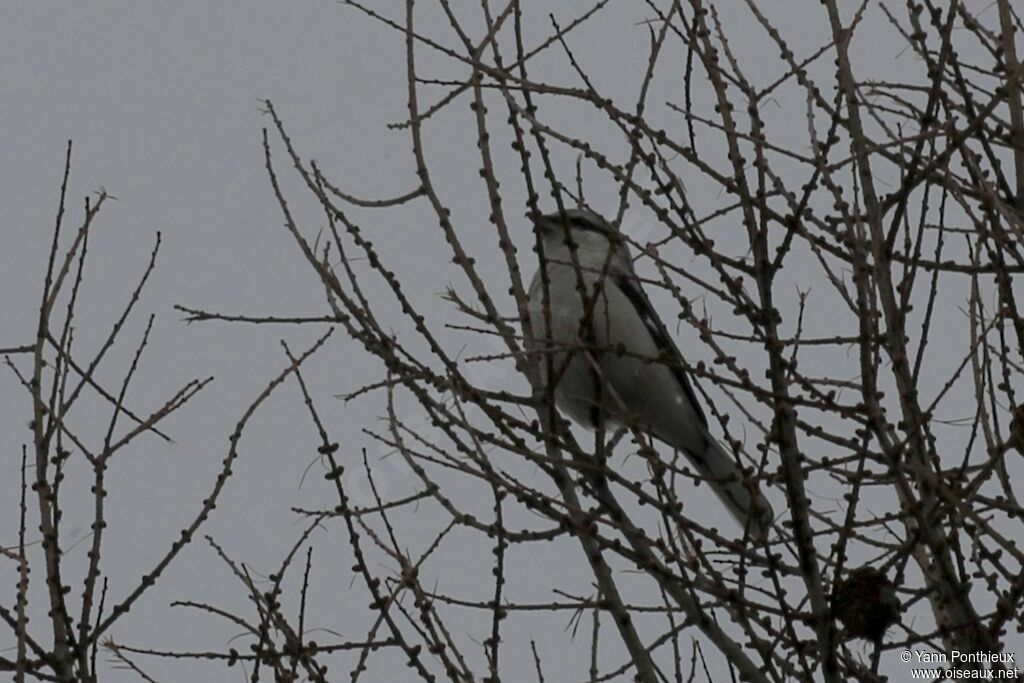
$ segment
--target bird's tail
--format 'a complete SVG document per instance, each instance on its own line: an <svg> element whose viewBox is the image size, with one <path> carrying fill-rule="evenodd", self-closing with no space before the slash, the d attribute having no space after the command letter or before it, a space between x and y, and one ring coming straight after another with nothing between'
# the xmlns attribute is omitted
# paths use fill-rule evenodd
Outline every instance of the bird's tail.
<svg viewBox="0 0 1024 683"><path fill-rule="evenodd" d="M691 461L702 476L706 477L716 493L739 523L753 535L762 538L766 538L774 516L771 505L739 467L734 457L709 435L705 440L706 446L701 454L688 453Z"/></svg>

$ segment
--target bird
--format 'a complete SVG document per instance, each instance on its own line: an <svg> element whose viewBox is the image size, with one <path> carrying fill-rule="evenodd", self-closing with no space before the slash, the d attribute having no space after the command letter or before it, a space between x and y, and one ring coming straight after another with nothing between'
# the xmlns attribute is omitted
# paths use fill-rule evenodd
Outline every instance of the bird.
<svg viewBox="0 0 1024 683"><path fill-rule="evenodd" d="M600 215L587 209L572 208L541 216L535 222L542 259L528 292L528 311L532 332L526 342L529 351L541 353L543 386L553 377L555 404L562 413L587 429L633 427L684 454L743 528L759 538L766 538L774 515L766 498L756 489L736 460L710 433L708 421L687 376L681 355L640 284L628 245L622 234Z"/></svg>

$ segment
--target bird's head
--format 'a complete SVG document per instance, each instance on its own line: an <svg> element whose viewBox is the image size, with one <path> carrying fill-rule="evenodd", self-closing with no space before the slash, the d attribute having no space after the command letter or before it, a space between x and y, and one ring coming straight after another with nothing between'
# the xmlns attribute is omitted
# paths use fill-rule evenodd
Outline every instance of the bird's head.
<svg viewBox="0 0 1024 683"><path fill-rule="evenodd" d="M631 259L628 247L620 232L599 215L586 209L566 209L565 211L548 214L539 218L536 223L546 258L567 262L571 260L569 251L575 249L576 258L583 268L601 268L610 255L612 266L625 270L631 270Z"/></svg>

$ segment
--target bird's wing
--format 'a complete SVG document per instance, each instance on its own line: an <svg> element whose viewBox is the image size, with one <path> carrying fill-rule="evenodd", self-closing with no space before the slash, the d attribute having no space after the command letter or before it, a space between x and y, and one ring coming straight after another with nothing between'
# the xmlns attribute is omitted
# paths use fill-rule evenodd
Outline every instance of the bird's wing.
<svg viewBox="0 0 1024 683"><path fill-rule="evenodd" d="M707 428L708 422L695 393L692 388L683 367L682 357L663 324L651 305L646 295L633 275L620 273L615 276L615 283L634 307L655 343L657 347L668 361L665 365L673 374L703 425Z"/></svg>

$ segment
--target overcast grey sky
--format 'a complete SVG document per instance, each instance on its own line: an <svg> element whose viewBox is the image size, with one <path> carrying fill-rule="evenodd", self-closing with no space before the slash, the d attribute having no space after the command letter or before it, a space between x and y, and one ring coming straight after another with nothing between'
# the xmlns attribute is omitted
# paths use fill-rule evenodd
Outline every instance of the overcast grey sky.
<svg viewBox="0 0 1024 683"><path fill-rule="evenodd" d="M302 349L319 330L183 323L174 303L247 314L316 315L325 313L321 288L284 228L263 167L261 98L271 98L301 152L320 161L326 175L351 193L371 198L398 195L415 187L408 133L385 127L406 116L404 46L400 36L353 9L329 1L159 2L96 0L75 3L13 1L0 8L0 231L0 347L31 343L67 139L75 141L70 188L71 218L80 218L83 198L102 186L118 199L104 209L93 235L77 330L79 349L93 349L123 305L160 230L164 247L154 277L121 344L100 373L109 380L121 376L150 311L156 315L154 338L129 402L141 409L153 408L191 377L215 376L215 381L167 425L173 445L152 438L114 463L111 472L111 532L105 554L112 595L119 595L161 555L210 489L237 417L285 362L279 339ZM264 407L246 436L237 470L205 531L257 572L272 572L301 531L291 506L321 507L333 504L319 470L302 481L318 445L294 385L288 383ZM239 629L191 610L168 607L171 600L197 600L245 611L245 591L201 540L187 550L111 635L127 645L224 650ZM361 430L379 425L382 404L373 400L345 403L329 398L384 376L358 346L339 333L308 370L337 438L354 453L365 447L390 496L413 489L411 475ZM435 225L419 207L379 213L353 212L419 302L443 317L451 312L439 296L455 279ZM485 224L487 211L465 99L428 127L432 168L474 255L497 264L492 233L470 227ZM648 46L643 3L612 2L572 43L606 95L632 104ZM367 595L360 585L352 599L350 561L340 525L331 527L319 538L311 624L356 640L365 635ZM527 641L535 637L551 680L586 670L570 659L587 657L587 640L566 633L569 615L556 615L546 624L510 619L507 681L528 680L532 670ZM551 586L588 595L590 578L575 545L548 545L530 556L510 556L513 598L543 600ZM28 397L11 375L0 384L0 520L15 512L21 445L30 441ZM870 11L854 45L860 69L896 77L914 63L876 11ZM782 71L740 2L717 3L749 75L767 82ZM434 559L439 588L487 595L489 550L468 539L460 551ZM788 0L773 7L798 56L814 50L823 20L819 3ZM140 660L158 680L241 680L242 672L204 663ZM529 44L536 44L549 30L548 10L567 22L577 2L525 3ZM553 103L549 112L563 127L572 120L583 138L603 135L601 122ZM424 515L408 519L404 539L413 550L437 527L436 507L424 507ZM373 656L374 680L409 680L398 650ZM65 518L65 546L84 557L89 522ZM534 268L521 204L509 206L527 273ZM573 80L563 58L555 51L532 68L542 77ZM465 76L463 71L424 49L421 71L432 76ZM805 145L806 120L780 112L775 131ZM87 500L89 480L73 467L65 495L81 504ZM711 211L723 200L695 182L697 206ZM434 11L422 12L431 35L453 40ZM322 220L308 201L299 211L312 231ZM668 79L660 99L680 101L681 85ZM0 545L14 546L16 527L0 524ZM485 633L486 616L459 624L468 633ZM483 368L481 380L502 384L508 371ZM368 490L357 471L346 481L358 497ZM136 680L132 673L110 669L105 681ZM7 566L0 568L5 597L15 582ZM614 210L613 197L593 192L600 209ZM400 3L377 3L383 12L398 16ZM479 647L470 651L477 666L484 660ZM621 661L621 651L609 649L609 662Z"/></svg>

